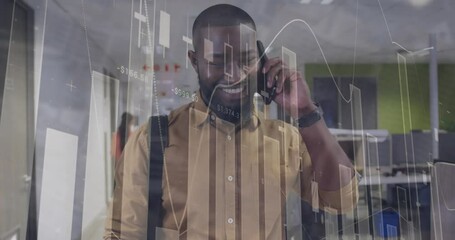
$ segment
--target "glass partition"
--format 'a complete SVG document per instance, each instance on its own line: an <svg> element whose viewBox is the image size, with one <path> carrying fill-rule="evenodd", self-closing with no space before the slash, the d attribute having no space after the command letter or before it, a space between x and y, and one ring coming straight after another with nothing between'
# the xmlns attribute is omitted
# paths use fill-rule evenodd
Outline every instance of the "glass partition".
<svg viewBox="0 0 455 240"><path fill-rule="evenodd" d="M449 221L433 220L438 216L450 217L450 209L440 204L451 200L440 195L432 177L435 160L455 161L455 106L453 95L455 70L455 2L448 0L379 0L375 1L291 0L276 1L130 0L0 0L0 222L0 239L249 239L429 239L447 235ZM208 12L203 10L222 3ZM451 175L446 170L441 178Z"/></svg>

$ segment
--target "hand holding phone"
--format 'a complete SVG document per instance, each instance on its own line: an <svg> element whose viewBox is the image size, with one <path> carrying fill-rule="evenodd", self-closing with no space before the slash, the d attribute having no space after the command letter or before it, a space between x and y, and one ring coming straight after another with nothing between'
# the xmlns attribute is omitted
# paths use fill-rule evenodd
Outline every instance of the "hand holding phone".
<svg viewBox="0 0 455 240"><path fill-rule="evenodd" d="M261 41L257 41L257 47L258 53L260 60L260 62L257 75L257 82L258 80L257 88L257 92L263 97L265 104L269 104L274 100L276 93L277 84L275 79L273 86L271 88L267 87L267 74L262 73L262 70L265 64L268 60L264 47Z"/></svg>

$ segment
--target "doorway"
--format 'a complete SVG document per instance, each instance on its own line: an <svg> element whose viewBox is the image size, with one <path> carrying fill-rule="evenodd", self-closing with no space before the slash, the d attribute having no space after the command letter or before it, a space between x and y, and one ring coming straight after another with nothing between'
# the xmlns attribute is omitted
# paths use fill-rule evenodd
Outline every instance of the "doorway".
<svg viewBox="0 0 455 240"><path fill-rule="evenodd" d="M34 138L33 61L33 10L21 1L6 0L2 2L0 10L0 53L0 182L0 239L25 239L27 224L33 160Z"/></svg>

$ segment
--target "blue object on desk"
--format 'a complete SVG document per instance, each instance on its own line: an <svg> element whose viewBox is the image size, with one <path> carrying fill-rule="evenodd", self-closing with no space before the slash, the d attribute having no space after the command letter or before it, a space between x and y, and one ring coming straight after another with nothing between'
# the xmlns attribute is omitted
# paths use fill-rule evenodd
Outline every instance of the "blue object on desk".
<svg viewBox="0 0 455 240"><path fill-rule="evenodd" d="M398 206L397 186L403 189L403 196L401 196L401 199L406 199L409 208L417 208L417 201L419 201L420 207L430 206L431 202L431 192L429 184L419 183L415 184L413 183L411 184L401 184L389 185L387 188L387 199L388 203L392 206Z"/></svg>
<svg viewBox="0 0 455 240"><path fill-rule="evenodd" d="M378 231L377 234L381 237L385 238L392 237L398 237L399 235L399 216L397 212L393 211L383 211L375 215L374 214L375 229L379 230Z"/></svg>

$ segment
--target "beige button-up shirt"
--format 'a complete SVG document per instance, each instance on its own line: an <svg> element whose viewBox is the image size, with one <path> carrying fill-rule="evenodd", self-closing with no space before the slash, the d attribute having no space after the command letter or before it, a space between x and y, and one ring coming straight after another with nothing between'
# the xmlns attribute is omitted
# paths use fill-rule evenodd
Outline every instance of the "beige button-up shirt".
<svg viewBox="0 0 455 240"><path fill-rule="evenodd" d="M332 212L336 210L349 211L357 201L357 181L354 177L351 182L337 191L322 191L313 180L312 162L298 129L282 121L265 119L257 113L253 114L250 120L239 127L216 117L201 100L191 103L171 112L169 116L169 146L165 149L162 187L163 191L163 206L165 210L162 228L157 229L157 239L284 239L301 239L301 198L311 204L313 208ZM149 152L148 141L148 124L144 124L129 140L124 150L123 156L116 170L116 185L106 224L105 239L146 239L147 229L148 171Z"/></svg>

